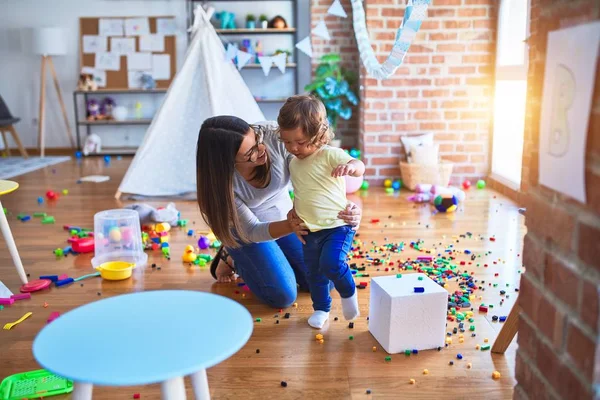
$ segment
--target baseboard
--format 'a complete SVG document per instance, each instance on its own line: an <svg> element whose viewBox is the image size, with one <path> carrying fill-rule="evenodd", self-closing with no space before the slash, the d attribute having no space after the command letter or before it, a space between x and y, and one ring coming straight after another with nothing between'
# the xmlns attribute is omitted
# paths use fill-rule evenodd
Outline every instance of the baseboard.
<svg viewBox="0 0 600 400"><path fill-rule="evenodd" d="M77 150L72 148L62 148L55 147L51 148L45 148L45 155L60 156L74 156ZM41 151L37 148L26 148L28 155L33 156L39 156ZM20 156L19 148L10 148L11 156ZM5 150L0 148L0 154L4 154Z"/></svg>

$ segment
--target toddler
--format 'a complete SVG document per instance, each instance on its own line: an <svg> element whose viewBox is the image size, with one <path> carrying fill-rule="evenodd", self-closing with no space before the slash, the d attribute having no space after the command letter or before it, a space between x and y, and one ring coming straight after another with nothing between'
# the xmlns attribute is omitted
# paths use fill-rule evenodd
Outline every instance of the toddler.
<svg viewBox="0 0 600 400"><path fill-rule="evenodd" d="M328 146L333 134L328 123L325 106L314 96L300 95L289 98L281 109L278 118L280 137L286 148L292 154L289 164L290 174L295 196L294 207L297 215L302 219L309 230L309 234L303 237L306 242L304 249L304 259L309 271L309 283L314 312L308 321L310 326L320 329L328 319L331 306L329 283L333 282L342 299L343 316L349 321L359 316L358 304L355 283L347 262L347 255L351 247L355 232L353 228L337 217L338 213L347 207L345 180L343 176L348 175L358 177L363 175L365 168L362 162L351 157L341 149Z"/></svg>

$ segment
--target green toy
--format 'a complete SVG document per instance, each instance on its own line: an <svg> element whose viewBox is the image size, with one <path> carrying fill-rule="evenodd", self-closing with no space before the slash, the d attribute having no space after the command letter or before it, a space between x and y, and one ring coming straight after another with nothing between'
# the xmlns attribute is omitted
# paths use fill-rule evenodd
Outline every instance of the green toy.
<svg viewBox="0 0 600 400"><path fill-rule="evenodd" d="M73 382L65 378L63 378L43 369L39 370L31 371L12 375L4 379L0 385L0 400L10 400L33 399L43 397L48 397L73 392Z"/></svg>

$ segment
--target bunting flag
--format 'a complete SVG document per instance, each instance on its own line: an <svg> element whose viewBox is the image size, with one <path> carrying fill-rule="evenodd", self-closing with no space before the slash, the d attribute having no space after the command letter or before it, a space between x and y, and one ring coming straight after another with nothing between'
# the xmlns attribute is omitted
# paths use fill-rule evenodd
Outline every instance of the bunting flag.
<svg viewBox="0 0 600 400"><path fill-rule="evenodd" d="M328 10L328 14L334 15L340 17L344 18L348 17L344 9L339 0L334 0L334 1Z"/></svg>
<svg viewBox="0 0 600 400"><path fill-rule="evenodd" d="M259 56L258 59L265 76L268 76L270 72L273 62L273 57L263 57Z"/></svg>
<svg viewBox="0 0 600 400"><path fill-rule="evenodd" d="M237 66L238 70L241 70L250 60L253 56L253 55L243 51L238 50L237 53Z"/></svg>
<svg viewBox="0 0 600 400"><path fill-rule="evenodd" d="M287 58L287 54L283 53L281 53L271 57L273 62L283 75L284 72L285 74L286 68Z"/></svg>
<svg viewBox="0 0 600 400"><path fill-rule="evenodd" d="M226 54L226 60L229 61L233 60L236 57L237 53L238 50L236 46L230 43L227 45Z"/></svg>
<svg viewBox="0 0 600 400"><path fill-rule="evenodd" d="M321 20L318 24L312 31L312 33L326 40L330 40L330 36L326 25L324 20Z"/></svg>
<svg viewBox="0 0 600 400"><path fill-rule="evenodd" d="M294 46L307 55L307 56L312 57L312 48L310 38L310 36L308 36Z"/></svg>
<svg viewBox="0 0 600 400"><path fill-rule="evenodd" d="M401 65L413 39L420 28L422 21L427 17L427 9L432 0L408 0L408 4L405 10L403 21L396 34L395 42L391 51L386 60L381 65L375 55L371 44L366 26L365 17L365 12L363 7L362 0L351 0L353 15L353 22L356 39L361 59L369 75L377 79L386 79L393 75L399 66ZM340 0L335 0L330 9L334 8Z"/></svg>

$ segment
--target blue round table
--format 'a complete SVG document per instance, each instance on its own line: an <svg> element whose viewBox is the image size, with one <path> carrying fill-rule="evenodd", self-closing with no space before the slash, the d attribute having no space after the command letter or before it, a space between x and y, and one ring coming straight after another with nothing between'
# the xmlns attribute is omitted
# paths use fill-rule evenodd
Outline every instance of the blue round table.
<svg viewBox="0 0 600 400"><path fill-rule="evenodd" d="M191 375L196 399L210 399L206 369L219 363L236 353L250 338L253 327L252 317L244 307L229 298L208 293L189 291L150 291L118 296L84 305L63 315L42 329L33 342L33 354L41 366L54 373L73 380L75 384L73 400L91 399L93 385L121 386L140 385L161 382L163 399L186 399L183 376Z"/></svg>

